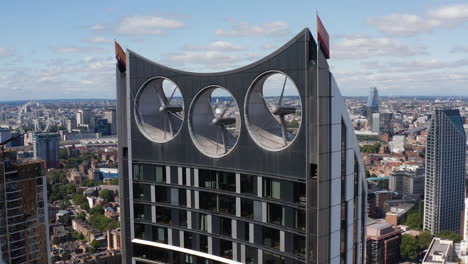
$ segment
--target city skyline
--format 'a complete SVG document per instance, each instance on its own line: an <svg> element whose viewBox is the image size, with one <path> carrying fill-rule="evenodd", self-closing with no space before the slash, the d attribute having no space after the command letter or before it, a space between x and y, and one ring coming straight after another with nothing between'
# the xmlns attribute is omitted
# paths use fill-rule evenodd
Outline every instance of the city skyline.
<svg viewBox="0 0 468 264"><path fill-rule="evenodd" d="M0 31L5 38L0 47L0 83L1 101L12 100L84 98L115 98L114 79L113 39L118 40L122 45L142 54L148 54L151 59L175 68L197 72L210 72L232 69L255 61L271 53L303 27L315 28L314 11L318 11L331 35L331 55L337 80L345 96L354 95L365 96L369 87L376 86L382 96L403 95L413 96L423 94L461 96L467 96L463 89L468 83L467 71L468 47L460 44L467 41L464 33L468 16L468 5L458 1L432 1L405 3L373 3L369 1L359 7L341 3L339 8L329 4L304 2L296 6L280 3L269 5L266 13L264 2L249 3L249 9L236 4L207 1L203 3L186 3L183 7L142 1L140 7L129 7L119 1L110 8L107 3L95 3L91 5L63 3L43 4L30 3L30 8L24 9L20 4L12 3L5 4L5 10L10 10L0 19L5 25L9 21L22 21L10 27L3 27Z"/></svg>

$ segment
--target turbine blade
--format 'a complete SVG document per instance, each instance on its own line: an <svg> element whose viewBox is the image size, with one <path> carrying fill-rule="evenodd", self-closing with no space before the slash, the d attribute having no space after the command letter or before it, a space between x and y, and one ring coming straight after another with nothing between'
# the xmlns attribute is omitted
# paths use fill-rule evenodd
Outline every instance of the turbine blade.
<svg viewBox="0 0 468 264"><path fill-rule="evenodd" d="M221 125L220 128L221 128L222 142L224 146L224 154L226 154L228 150L227 147L226 140L224 132L225 132L225 129L224 125Z"/></svg>
<svg viewBox="0 0 468 264"><path fill-rule="evenodd" d="M175 113L168 111L169 114L173 114L172 115L180 120L182 120L182 117L181 117Z"/></svg>
<svg viewBox="0 0 468 264"><path fill-rule="evenodd" d="M211 105L211 100L212 99L208 98L208 103L212 111L213 115L213 117L216 117L216 108L217 108L219 104L215 104L217 105L213 108L212 103Z"/></svg>
<svg viewBox="0 0 468 264"><path fill-rule="evenodd" d="M219 140L219 129L217 129L216 136L216 153L218 153L218 150L219 146L218 148Z"/></svg>
<svg viewBox="0 0 468 264"><path fill-rule="evenodd" d="M224 117L224 116L228 109L231 105L234 99L232 99L225 108L220 116L220 118Z"/></svg>
<svg viewBox="0 0 468 264"><path fill-rule="evenodd" d="M286 123L284 117L284 115L280 115L279 117L281 126L281 130L283 141L284 146L288 145L287 144L287 136Z"/></svg>
<svg viewBox="0 0 468 264"><path fill-rule="evenodd" d="M171 101L173 97L173 96L175 93L178 87L176 86L175 85L174 89L171 94L170 98L168 100L169 105Z"/></svg>
<svg viewBox="0 0 468 264"><path fill-rule="evenodd" d="M172 121L170 117L168 115L167 118L169 125L169 130L172 138L174 135L174 133Z"/></svg>
<svg viewBox="0 0 468 264"><path fill-rule="evenodd" d="M277 105L280 106L282 106L282 101L284 93L286 82L288 77L286 76L284 81L280 97L279 98Z"/></svg>
<svg viewBox="0 0 468 264"><path fill-rule="evenodd" d="M167 120L166 116L163 117L164 121L163 119L164 127L164 139L166 139L167 126L166 125L167 122L165 121L167 121L166 118Z"/></svg>
<svg viewBox="0 0 468 264"><path fill-rule="evenodd" d="M271 109L273 106L260 92L258 92L259 96L265 101L263 102L267 105L267 109L269 105ZM272 110L270 109L269 109L270 111Z"/></svg>
<svg viewBox="0 0 468 264"><path fill-rule="evenodd" d="M168 105L167 104L167 99L162 88L162 84L161 87L157 86L153 86L156 91L157 96L162 106Z"/></svg>

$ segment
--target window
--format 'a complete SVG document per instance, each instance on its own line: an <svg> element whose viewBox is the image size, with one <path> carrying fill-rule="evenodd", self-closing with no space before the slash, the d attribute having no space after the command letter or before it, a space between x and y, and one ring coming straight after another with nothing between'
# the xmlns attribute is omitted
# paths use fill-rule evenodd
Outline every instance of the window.
<svg viewBox="0 0 468 264"><path fill-rule="evenodd" d="M305 257L305 237L298 235L293 235L294 239L293 240L294 246L293 250L295 255L297 255L301 257Z"/></svg>
<svg viewBox="0 0 468 264"><path fill-rule="evenodd" d="M235 215L236 210L236 206L235 197L223 195L219 195L219 211L225 213Z"/></svg>
<svg viewBox="0 0 468 264"><path fill-rule="evenodd" d="M203 252L207 253L208 251L208 237L204 235L199 235L200 245L200 251Z"/></svg>
<svg viewBox="0 0 468 264"><path fill-rule="evenodd" d="M296 210L296 229L300 230L301 231L305 231L305 225L306 219L305 212L302 210Z"/></svg>
<svg viewBox="0 0 468 264"><path fill-rule="evenodd" d="M257 261L258 253L257 249L249 246L245 246L246 250L246 264L257 264Z"/></svg>
<svg viewBox="0 0 468 264"><path fill-rule="evenodd" d="M281 181L268 178L264 178L263 184L264 184L263 196L267 198L280 199L281 187Z"/></svg>
<svg viewBox="0 0 468 264"><path fill-rule="evenodd" d="M250 231L250 226L248 222L241 221L237 221L237 238L245 241L249 241Z"/></svg>
<svg viewBox="0 0 468 264"><path fill-rule="evenodd" d="M187 193L185 189L179 189L179 205L182 206L186 206L187 204L187 197L186 193Z"/></svg>
<svg viewBox="0 0 468 264"><path fill-rule="evenodd" d="M294 202L300 204L305 205L306 201L306 184L304 183L296 183L298 182L294 183Z"/></svg>
<svg viewBox="0 0 468 264"><path fill-rule="evenodd" d="M240 177L241 193L246 194L258 195L257 194L257 177L253 175L251 175L241 174Z"/></svg>
<svg viewBox="0 0 468 264"><path fill-rule="evenodd" d="M171 209L173 210L177 210L179 214L179 226L183 227L187 227L187 211L183 210Z"/></svg>
<svg viewBox="0 0 468 264"><path fill-rule="evenodd" d="M146 220L151 221L151 206L149 205L135 203L134 206L134 217L135 219Z"/></svg>
<svg viewBox="0 0 468 264"><path fill-rule="evenodd" d="M199 169L199 187L216 189L217 186L216 181L216 171L207 170Z"/></svg>
<svg viewBox="0 0 468 264"><path fill-rule="evenodd" d="M135 181L139 181L143 180L143 165L137 164L133 164L133 178Z"/></svg>
<svg viewBox="0 0 468 264"><path fill-rule="evenodd" d="M167 230L166 228L153 226L152 229L152 239L153 241L163 243L167 243Z"/></svg>
<svg viewBox="0 0 468 264"><path fill-rule="evenodd" d="M160 206L156 207L156 222L159 223L167 224L171 224L171 209L163 207L158 207Z"/></svg>
<svg viewBox="0 0 468 264"><path fill-rule="evenodd" d="M267 219L269 223L277 224L278 225L282 225L283 223L283 210L281 205L279 205L268 203L267 206Z"/></svg>
<svg viewBox="0 0 468 264"><path fill-rule="evenodd" d="M218 172L219 181L219 185L218 189L221 190L235 192L236 190L236 175L235 173L223 172Z"/></svg>
<svg viewBox="0 0 468 264"><path fill-rule="evenodd" d="M244 198L241 198L241 216L245 218L253 218L254 210L254 204L253 200Z"/></svg>
<svg viewBox="0 0 468 264"><path fill-rule="evenodd" d="M262 226L263 232L263 245L269 247L279 249L280 245L280 230Z"/></svg>
<svg viewBox="0 0 468 264"><path fill-rule="evenodd" d="M151 196L150 185L142 184L138 183L134 183L133 186L133 195L135 200L138 200L151 201Z"/></svg>
<svg viewBox="0 0 468 264"><path fill-rule="evenodd" d="M200 209L212 211L217 211L217 195L212 193L204 192L199 192L199 203Z"/></svg>
<svg viewBox="0 0 468 264"><path fill-rule="evenodd" d="M184 248L190 249L194 248L192 246L193 237L193 234L189 232L184 232Z"/></svg>
<svg viewBox="0 0 468 264"><path fill-rule="evenodd" d="M155 166L155 170L156 182L159 183L166 183L166 178L165 171L164 167L160 166Z"/></svg>
<svg viewBox="0 0 468 264"><path fill-rule="evenodd" d="M231 237L232 235L232 221L230 218L220 217L219 220L219 231L221 235L227 236Z"/></svg>
<svg viewBox="0 0 468 264"><path fill-rule="evenodd" d="M155 186L156 198L156 202L165 203L169 202L169 195L168 188L163 186Z"/></svg>
<svg viewBox="0 0 468 264"><path fill-rule="evenodd" d="M201 213L199 214L200 230L203 231L208 232L208 216L205 214Z"/></svg>
<svg viewBox="0 0 468 264"><path fill-rule="evenodd" d="M220 249L221 257L229 259L232 259L232 243L233 242L221 239L220 240Z"/></svg>

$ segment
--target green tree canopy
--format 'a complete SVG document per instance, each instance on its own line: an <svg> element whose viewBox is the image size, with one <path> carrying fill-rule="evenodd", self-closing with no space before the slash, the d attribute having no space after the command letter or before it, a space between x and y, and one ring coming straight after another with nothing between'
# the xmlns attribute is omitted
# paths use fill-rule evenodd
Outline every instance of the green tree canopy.
<svg viewBox="0 0 468 264"><path fill-rule="evenodd" d="M407 260L414 261L415 261L418 256L420 251L420 247L418 241L414 236L406 234L403 234L401 241L400 248L400 252L401 256Z"/></svg>
<svg viewBox="0 0 468 264"><path fill-rule="evenodd" d="M459 243L461 241L462 237L458 234L457 233L446 230L444 230L442 231L435 236L443 239L453 240L455 244L456 243Z"/></svg>
<svg viewBox="0 0 468 264"><path fill-rule="evenodd" d="M380 149L381 145L380 143L374 143L376 144L368 145L363 145L361 148L361 152L368 153L378 153Z"/></svg>
<svg viewBox="0 0 468 264"><path fill-rule="evenodd" d="M104 189L100 191L99 196L101 198L107 201L113 201L115 196L115 193L113 191L106 189Z"/></svg>
<svg viewBox="0 0 468 264"><path fill-rule="evenodd" d="M418 240L420 248L423 249L428 249L432 240L432 235L429 231L425 230L418 236Z"/></svg>

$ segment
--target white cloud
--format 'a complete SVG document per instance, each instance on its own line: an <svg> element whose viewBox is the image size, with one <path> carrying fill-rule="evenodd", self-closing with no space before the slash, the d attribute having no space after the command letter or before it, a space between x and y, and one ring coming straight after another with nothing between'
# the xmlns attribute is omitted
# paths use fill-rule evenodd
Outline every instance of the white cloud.
<svg viewBox="0 0 468 264"><path fill-rule="evenodd" d="M103 50L101 48L85 46L64 46L62 47L50 47L51 50L56 53L70 54L71 53L81 53L98 52Z"/></svg>
<svg viewBox="0 0 468 264"><path fill-rule="evenodd" d="M102 24L95 24L91 26L90 29L94 31L98 31L103 30L107 27L106 26Z"/></svg>
<svg viewBox="0 0 468 264"><path fill-rule="evenodd" d="M217 35L233 37L259 36L271 36L284 35L289 33L289 26L287 22L281 21L276 21L271 23L259 24L251 24L247 22L241 22L233 26L231 29L227 30L223 29L219 29L215 30L215 34Z"/></svg>
<svg viewBox="0 0 468 264"><path fill-rule="evenodd" d="M208 44L209 45L202 46L190 45L188 44L183 47L187 50L196 51L241 51L246 49L244 48L233 44L233 43L225 41L215 41Z"/></svg>
<svg viewBox="0 0 468 264"><path fill-rule="evenodd" d="M436 27L442 25L442 22L436 19L424 18L416 15L402 14L392 14L387 16L370 18L368 21L369 25L377 27L381 32L389 35L410 36L422 32L428 32L432 31Z"/></svg>
<svg viewBox="0 0 468 264"><path fill-rule="evenodd" d="M403 14L393 14L381 17L373 17L368 20L368 24L375 27L384 34L398 36L410 36L426 32L430 32L437 28L456 26L468 21L468 4L455 4L429 10L425 15Z"/></svg>
<svg viewBox="0 0 468 264"><path fill-rule="evenodd" d="M332 44L331 55L333 58L340 59L352 59L357 58L362 59L379 56L392 56L403 57L417 55L426 53L426 48L422 46L409 46L404 44L397 40L389 38L379 37L372 37L361 34L354 35L344 36L334 44Z"/></svg>
<svg viewBox="0 0 468 264"><path fill-rule="evenodd" d="M468 4L453 4L455 5L451 5L435 9L433 9L428 12L429 16L433 18L442 20L461 21L467 21L468 19Z"/></svg>
<svg viewBox="0 0 468 264"><path fill-rule="evenodd" d="M128 16L122 18L115 28L116 32L121 34L138 35L157 35L162 34L166 30L177 29L181 28L185 26L184 22L174 19L155 16Z"/></svg>
<svg viewBox="0 0 468 264"><path fill-rule="evenodd" d="M421 72L428 72L432 70L455 69L453 68L464 67L468 65L468 59L463 59L452 61L444 61L437 59L423 59L419 60L406 61L404 60L396 61L387 61L383 63L375 61L367 62L363 62L362 64L366 69L384 73L394 72L395 73Z"/></svg>
<svg viewBox="0 0 468 264"><path fill-rule="evenodd" d="M87 41L89 41L89 42L101 44L102 43L112 43L113 41L113 40L102 37L96 37Z"/></svg>
<svg viewBox="0 0 468 264"><path fill-rule="evenodd" d="M9 57L15 55L16 51L14 48L4 48L0 47L0 57Z"/></svg>

